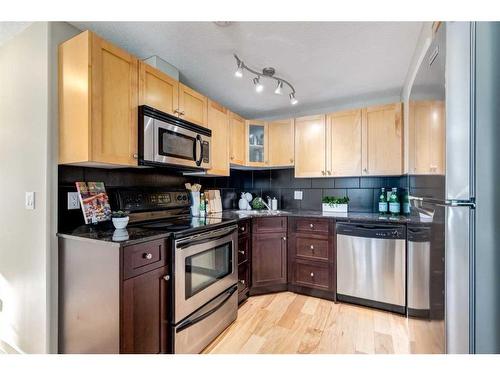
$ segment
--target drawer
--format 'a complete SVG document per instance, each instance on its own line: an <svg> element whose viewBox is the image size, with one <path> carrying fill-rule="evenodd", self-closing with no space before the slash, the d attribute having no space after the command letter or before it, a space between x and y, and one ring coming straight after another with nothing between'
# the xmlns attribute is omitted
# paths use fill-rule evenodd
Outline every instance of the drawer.
<svg viewBox="0 0 500 375"><path fill-rule="evenodd" d="M124 247L123 252L123 275L124 279L136 276L159 267L162 267L166 265L165 239L152 241Z"/></svg>
<svg viewBox="0 0 500 375"><path fill-rule="evenodd" d="M245 220L238 223L238 232L239 236L244 236L250 234L250 222L249 220Z"/></svg>
<svg viewBox="0 0 500 375"><path fill-rule="evenodd" d="M244 262L248 261L250 254L249 255L250 247L250 242L249 238L240 238L238 241L238 264L244 263Z"/></svg>
<svg viewBox="0 0 500 375"><path fill-rule="evenodd" d="M249 287L250 280L250 276L249 263L245 263L238 266L238 293L243 293L247 291Z"/></svg>
<svg viewBox="0 0 500 375"><path fill-rule="evenodd" d="M298 218L296 221L296 231L302 232L319 234L321 235L328 236L329 230L329 220L321 219L317 219Z"/></svg>
<svg viewBox="0 0 500 375"><path fill-rule="evenodd" d="M330 268L328 265L324 265L311 263L300 262L296 261L294 265L294 280L295 284L313 288L330 289Z"/></svg>
<svg viewBox="0 0 500 375"><path fill-rule="evenodd" d="M329 243L328 239L321 239L309 237L304 237L296 236L295 254L297 258L298 257L310 258L314 260L326 261L330 260L329 258L330 254L328 245Z"/></svg>
<svg viewBox="0 0 500 375"><path fill-rule="evenodd" d="M261 217L254 219L253 225L253 233L267 233L286 232L287 228L287 217Z"/></svg>

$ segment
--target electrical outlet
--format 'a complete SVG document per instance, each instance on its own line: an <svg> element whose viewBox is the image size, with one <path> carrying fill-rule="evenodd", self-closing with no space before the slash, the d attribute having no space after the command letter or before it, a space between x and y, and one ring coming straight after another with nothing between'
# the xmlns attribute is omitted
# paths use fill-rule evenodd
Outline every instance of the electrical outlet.
<svg viewBox="0 0 500 375"><path fill-rule="evenodd" d="M80 204L79 193L77 192L68 192L67 195L67 209L69 210L78 209L80 208Z"/></svg>
<svg viewBox="0 0 500 375"><path fill-rule="evenodd" d="M35 208L35 192L26 192L25 195L25 208L29 210L34 210Z"/></svg>
<svg viewBox="0 0 500 375"><path fill-rule="evenodd" d="M294 199L297 200L302 200L303 198L303 191L294 191Z"/></svg>

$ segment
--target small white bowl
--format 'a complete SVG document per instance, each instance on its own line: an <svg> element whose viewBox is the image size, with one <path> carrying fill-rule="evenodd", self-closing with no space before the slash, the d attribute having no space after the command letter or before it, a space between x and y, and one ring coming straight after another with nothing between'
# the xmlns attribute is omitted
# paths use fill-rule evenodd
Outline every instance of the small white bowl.
<svg viewBox="0 0 500 375"><path fill-rule="evenodd" d="M129 221L129 217L128 216L126 217L116 218L112 218L112 220L113 224L116 229L125 229Z"/></svg>

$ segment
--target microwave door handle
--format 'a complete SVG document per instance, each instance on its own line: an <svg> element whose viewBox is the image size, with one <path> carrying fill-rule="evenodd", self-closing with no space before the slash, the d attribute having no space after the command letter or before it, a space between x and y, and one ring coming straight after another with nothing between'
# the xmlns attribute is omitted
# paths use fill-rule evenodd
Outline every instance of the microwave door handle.
<svg viewBox="0 0 500 375"><path fill-rule="evenodd" d="M196 138L196 152L195 150L196 165L199 166L201 165L203 158L203 150L202 139L200 135L198 134ZM199 158L197 158L198 152L197 153L198 147L199 145Z"/></svg>

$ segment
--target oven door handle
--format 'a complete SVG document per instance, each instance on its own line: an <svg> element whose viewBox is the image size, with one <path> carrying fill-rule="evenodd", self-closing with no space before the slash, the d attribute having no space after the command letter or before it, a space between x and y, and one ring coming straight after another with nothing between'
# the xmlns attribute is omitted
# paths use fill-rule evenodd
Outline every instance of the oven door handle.
<svg viewBox="0 0 500 375"><path fill-rule="evenodd" d="M196 235L178 240L176 241L175 246L176 249L179 250L195 245L209 241L214 241L226 237L237 229L236 225L231 227L211 232L208 234Z"/></svg>
<svg viewBox="0 0 500 375"><path fill-rule="evenodd" d="M237 290L237 285L234 285L217 298L216 296L216 300L223 298L216 306L206 311L202 308L196 313L191 316L181 323L179 325L176 329L176 333L178 333L203 320L217 311L226 303Z"/></svg>

